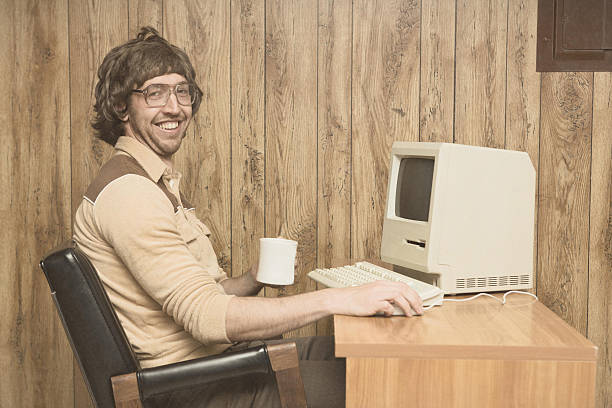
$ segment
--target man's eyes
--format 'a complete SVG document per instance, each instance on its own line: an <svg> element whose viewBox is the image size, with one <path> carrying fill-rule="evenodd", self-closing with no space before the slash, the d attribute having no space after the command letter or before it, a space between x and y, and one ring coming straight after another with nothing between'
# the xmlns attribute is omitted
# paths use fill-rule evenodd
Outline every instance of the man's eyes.
<svg viewBox="0 0 612 408"><path fill-rule="evenodd" d="M157 97L161 96L164 92L163 91L160 87L149 87L147 91L147 94L151 97Z"/></svg>

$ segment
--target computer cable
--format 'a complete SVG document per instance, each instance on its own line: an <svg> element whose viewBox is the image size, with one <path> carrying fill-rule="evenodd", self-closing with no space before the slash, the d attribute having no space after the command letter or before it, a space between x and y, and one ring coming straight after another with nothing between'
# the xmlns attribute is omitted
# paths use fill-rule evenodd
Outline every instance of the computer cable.
<svg viewBox="0 0 612 408"><path fill-rule="evenodd" d="M522 294L531 296L537 300L539 300L537 296L531 293L522 291L509 291L504 294L502 299L499 298L488 293L480 293L465 299L449 299L445 298L441 300L439 304L430 305L424 308L424 312L436 306L440 306L442 302L464 302L473 300L481 296L487 296L492 298L504 304L506 303L506 298L508 295L513 293L518 294Z"/></svg>

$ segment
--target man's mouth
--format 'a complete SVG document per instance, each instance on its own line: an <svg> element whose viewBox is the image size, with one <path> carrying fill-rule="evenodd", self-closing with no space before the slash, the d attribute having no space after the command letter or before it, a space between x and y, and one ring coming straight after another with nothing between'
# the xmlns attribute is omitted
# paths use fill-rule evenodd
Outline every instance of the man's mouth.
<svg viewBox="0 0 612 408"><path fill-rule="evenodd" d="M155 124L163 130L167 130L167 131L171 130L175 130L179 126L179 122L177 121L170 121L168 122L163 122Z"/></svg>

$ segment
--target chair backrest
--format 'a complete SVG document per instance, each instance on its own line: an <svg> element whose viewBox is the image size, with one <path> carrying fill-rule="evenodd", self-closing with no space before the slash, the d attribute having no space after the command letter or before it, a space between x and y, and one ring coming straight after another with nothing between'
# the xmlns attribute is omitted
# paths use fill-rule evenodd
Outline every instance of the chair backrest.
<svg viewBox="0 0 612 408"><path fill-rule="evenodd" d="M50 253L41 261L40 265L45 274L60 317L94 402L98 408L114 407L113 393L110 380L112 376L134 372L140 369L138 362L114 311L95 269L87 257L72 243Z"/></svg>

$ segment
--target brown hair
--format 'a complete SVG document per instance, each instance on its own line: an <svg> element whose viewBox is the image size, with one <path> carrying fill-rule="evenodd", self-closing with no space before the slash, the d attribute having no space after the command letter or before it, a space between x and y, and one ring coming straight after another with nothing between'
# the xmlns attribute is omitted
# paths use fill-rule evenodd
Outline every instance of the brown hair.
<svg viewBox="0 0 612 408"><path fill-rule="evenodd" d="M127 101L132 90L137 88L150 78L171 73L176 73L181 75L196 88L196 97L191 109L194 115L197 111L201 102L202 92L195 80L195 71L186 53L160 36L158 32L152 27L143 27L135 39L112 49L105 57L98 70L98 82L95 88L96 101L94 105L95 116L92 125L94 129L95 136L114 146L119 136L124 135L124 123L121 119L127 113Z"/></svg>

